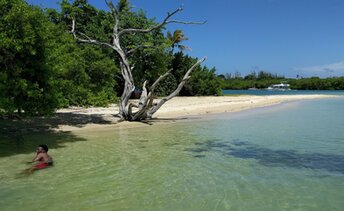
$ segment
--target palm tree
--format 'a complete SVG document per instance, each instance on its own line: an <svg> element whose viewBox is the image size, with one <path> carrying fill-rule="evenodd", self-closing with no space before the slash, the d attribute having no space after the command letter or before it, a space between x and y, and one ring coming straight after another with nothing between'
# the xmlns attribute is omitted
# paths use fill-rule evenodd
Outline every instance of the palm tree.
<svg viewBox="0 0 344 211"><path fill-rule="evenodd" d="M167 37L170 42L171 42L171 48L172 48L171 52L173 52L175 47L182 51L188 49L186 50L190 50L192 49L188 47L180 44L183 40L184 41L189 39L183 34L182 30L178 29L174 31L173 34L169 31L167 33Z"/></svg>

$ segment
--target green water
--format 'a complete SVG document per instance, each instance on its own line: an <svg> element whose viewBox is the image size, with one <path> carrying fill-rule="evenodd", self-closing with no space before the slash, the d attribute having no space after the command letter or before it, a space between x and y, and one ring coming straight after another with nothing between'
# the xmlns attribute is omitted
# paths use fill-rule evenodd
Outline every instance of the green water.
<svg viewBox="0 0 344 211"><path fill-rule="evenodd" d="M300 103L292 103L234 114L215 116L205 119L141 127L130 129L105 129L73 133L31 132L14 137L10 135L2 136L0 155L0 210L186 210L342 210L344 206L344 132L344 121L335 110L343 108L344 100L323 100ZM48 143L52 148L48 151L54 158L56 166L38 171L26 178L17 174L28 166L22 162L32 159L35 145L41 143ZM323 114L309 119L312 112ZM6 144L6 138L13 140Z"/></svg>

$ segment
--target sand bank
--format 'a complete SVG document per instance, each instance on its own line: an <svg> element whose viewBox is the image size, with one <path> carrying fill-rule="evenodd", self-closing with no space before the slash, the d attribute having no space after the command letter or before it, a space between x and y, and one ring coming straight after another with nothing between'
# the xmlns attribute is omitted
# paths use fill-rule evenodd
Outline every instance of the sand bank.
<svg viewBox="0 0 344 211"><path fill-rule="evenodd" d="M286 102L300 100L306 100L326 98L332 98L337 96L331 95L273 95L269 96L218 96L186 97L175 97L163 105L160 110L156 112L153 118L169 120L168 119L174 120L197 115L198 116L209 114L240 111L255 108L273 105ZM57 110L57 115L72 116L82 116L90 121L85 121L82 127L69 124L63 124L59 125L59 130L75 130L87 128L112 127L128 127L142 125L142 123L122 122L119 123L119 119L113 115L118 113L118 105L111 105L110 107L82 108L74 107L66 109ZM95 121L92 119L98 119Z"/></svg>

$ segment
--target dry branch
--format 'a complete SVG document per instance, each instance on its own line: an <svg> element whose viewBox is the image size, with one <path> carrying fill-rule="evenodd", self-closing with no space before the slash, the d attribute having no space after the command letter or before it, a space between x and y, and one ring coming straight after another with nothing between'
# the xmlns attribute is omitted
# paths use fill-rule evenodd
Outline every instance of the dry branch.
<svg viewBox="0 0 344 211"><path fill-rule="evenodd" d="M196 62L185 74L182 80L179 84L175 91L170 94L169 96L165 97L164 98L160 100L158 104L154 106L148 111L147 116L150 117L165 103L169 100L178 95L180 91L186 82L190 77L191 72L193 71L195 67L200 64L206 60L206 57L204 57Z"/></svg>

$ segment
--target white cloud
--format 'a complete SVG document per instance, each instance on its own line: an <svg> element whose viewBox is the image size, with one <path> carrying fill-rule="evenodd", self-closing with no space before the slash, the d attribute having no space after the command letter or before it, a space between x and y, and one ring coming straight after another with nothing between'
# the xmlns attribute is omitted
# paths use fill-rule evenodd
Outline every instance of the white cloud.
<svg viewBox="0 0 344 211"><path fill-rule="evenodd" d="M340 62L330 64L315 66L306 67L294 68L295 71L298 71L300 76L305 76L307 77L312 76L325 77L344 76L344 61L340 61Z"/></svg>

